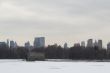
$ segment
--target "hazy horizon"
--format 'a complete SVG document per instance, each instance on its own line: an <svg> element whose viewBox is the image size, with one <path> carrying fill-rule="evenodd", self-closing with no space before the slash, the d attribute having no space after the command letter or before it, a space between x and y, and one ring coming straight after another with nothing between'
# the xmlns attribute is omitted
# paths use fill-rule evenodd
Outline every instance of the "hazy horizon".
<svg viewBox="0 0 110 73"><path fill-rule="evenodd" d="M109 35L110 27L110 0L0 0L0 41L4 41L7 39L13 40L17 41L19 45L24 45L25 42L30 41L32 45L35 36L36 37L42 36L46 37L46 45L48 44L52 44L57 43L61 45L62 45L66 42L71 46L75 43L82 41L87 41L87 39L92 38L95 40L101 39L105 42L104 43L105 48L108 41L109 43L110 39L110 33Z"/></svg>

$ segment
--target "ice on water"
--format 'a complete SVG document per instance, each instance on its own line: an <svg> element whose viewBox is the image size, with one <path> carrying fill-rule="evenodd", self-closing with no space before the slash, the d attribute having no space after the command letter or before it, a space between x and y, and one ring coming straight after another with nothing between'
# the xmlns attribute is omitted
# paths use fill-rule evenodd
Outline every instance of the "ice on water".
<svg viewBox="0 0 110 73"><path fill-rule="evenodd" d="M71 62L73 61L69 62L63 62L47 61L42 61L28 62L20 60L0 60L0 73L110 73L110 63L108 62Z"/></svg>

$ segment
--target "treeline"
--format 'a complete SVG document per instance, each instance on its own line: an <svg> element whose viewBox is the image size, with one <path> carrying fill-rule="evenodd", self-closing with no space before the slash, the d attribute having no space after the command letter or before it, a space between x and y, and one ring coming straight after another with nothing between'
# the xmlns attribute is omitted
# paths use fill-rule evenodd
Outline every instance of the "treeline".
<svg viewBox="0 0 110 73"><path fill-rule="evenodd" d="M101 60L110 59L110 51L106 49L95 47L82 47L80 46L72 47L65 49L60 46L52 45L49 46L45 48L40 48L28 49L24 47L12 48L6 47L8 46L2 45L4 46L0 46L0 59L25 59L27 58L29 53L32 52L36 52L37 55L38 52L43 53L45 54L45 58L48 59L66 59L81 60Z"/></svg>
<svg viewBox="0 0 110 73"><path fill-rule="evenodd" d="M26 59L27 55L29 51L29 50L24 47L12 48L7 47L6 45L2 45L1 47L0 45L0 59Z"/></svg>
<svg viewBox="0 0 110 73"><path fill-rule="evenodd" d="M110 59L110 54L108 53L106 49L102 49L101 47L101 49L97 47L83 47L79 46L73 47L66 49L65 49L60 46L56 46L52 45L53 46L48 46L45 50L45 52L46 58L51 59L67 59L82 60L97 60Z"/></svg>

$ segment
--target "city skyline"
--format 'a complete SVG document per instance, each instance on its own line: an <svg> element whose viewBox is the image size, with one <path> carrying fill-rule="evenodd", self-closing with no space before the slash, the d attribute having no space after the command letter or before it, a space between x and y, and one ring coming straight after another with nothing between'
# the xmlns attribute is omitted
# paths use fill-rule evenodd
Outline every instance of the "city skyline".
<svg viewBox="0 0 110 73"><path fill-rule="evenodd" d="M44 36L47 38L46 41L46 45L51 44L57 43L61 45L63 45L66 41L70 46L74 46L72 45L77 42L85 41L90 38L95 39L103 39L104 43L104 47L110 40L110 33L109 35L110 27L110 17L109 19L110 13L110 1L108 0L85 0L53 0L55 1L49 0L6 0L0 0L0 41L3 41L9 38L10 39L17 41L19 45L24 45L25 42L30 41L31 45L32 44L34 36Z"/></svg>
<svg viewBox="0 0 110 73"><path fill-rule="evenodd" d="M5 43L10 47L15 48L18 46L23 46L29 48L33 48L31 47L35 48L46 47L49 45L57 45L58 46L59 45L65 48L74 47L72 46L76 47L74 46L78 47L76 46L87 47L95 47L96 46L100 48L107 48L109 46L110 42L110 41L105 44L107 45L104 45L104 43L102 39L96 39L98 40L94 39L88 39L85 41L83 40L79 42L77 41L78 42L73 42L71 47L68 42L63 42L63 44L62 45L58 43L48 44L46 42L46 37L35 37L33 42L32 43L31 45L30 41L27 40L27 41L22 44L24 45L19 45L18 43L20 42L16 42L18 41L8 39L4 41L0 41L2 44Z"/></svg>

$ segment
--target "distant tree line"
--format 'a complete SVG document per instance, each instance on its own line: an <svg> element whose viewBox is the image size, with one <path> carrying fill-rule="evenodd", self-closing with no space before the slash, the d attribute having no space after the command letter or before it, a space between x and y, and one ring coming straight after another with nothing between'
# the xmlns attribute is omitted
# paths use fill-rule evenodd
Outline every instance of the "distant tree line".
<svg viewBox="0 0 110 73"><path fill-rule="evenodd" d="M26 59L28 56L29 52L36 52L36 53L40 52L45 54L45 58L48 59L66 59L81 60L101 60L110 59L110 51L109 51L106 49L95 47L83 47L79 46L67 48L68 49L62 48L61 46L51 45L47 46L49 47L44 48L40 48L28 49L24 47L10 48L5 45L1 45L3 46L0 46L0 59Z"/></svg>
<svg viewBox="0 0 110 73"><path fill-rule="evenodd" d="M52 46L47 46L49 47L45 48L45 52L46 58L51 59L66 59L81 60L97 60L110 59L110 53L109 55L106 49L101 49L97 47L83 47L79 46L73 47L66 49L62 48L61 46L57 46L51 45Z"/></svg>

